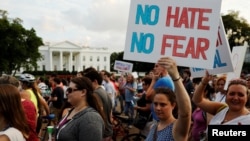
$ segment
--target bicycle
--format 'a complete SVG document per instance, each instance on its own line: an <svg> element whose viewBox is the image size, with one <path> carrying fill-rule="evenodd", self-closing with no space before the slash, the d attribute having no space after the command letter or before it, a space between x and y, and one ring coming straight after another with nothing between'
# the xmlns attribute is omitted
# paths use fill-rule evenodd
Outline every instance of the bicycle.
<svg viewBox="0 0 250 141"><path fill-rule="evenodd" d="M113 129L113 133L112 137L113 141L116 141L119 136L123 137L124 136L128 135L129 133L129 128L123 124L128 122L128 118L126 117L120 116L120 114L113 113L112 120Z"/></svg>
<svg viewBox="0 0 250 141"><path fill-rule="evenodd" d="M47 132L47 127L51 125L52 121L55 117L55 114L50 114L46 116L42 116L43 122L48 124L44 125L46 126L41 129L42 130L42 134L40 137L39 135L40 141L46 141L48 137L47 138L47 134L48 130Z"/></svg>
<svg viewBox="0 0 250 141"><path fill-rule="evenodd" d="M113 141L117 141L118 136L119 137L123 137L121 139L121 141L144 141L142 140L146 139L146 135L145 137L139 130L139 133L131 133L130 135L129 129L127 125L124 125L129 121L128 117L124 117L119 114L113 114L113 122L112 120L113 128L113 135L112 137Z"/></svg>

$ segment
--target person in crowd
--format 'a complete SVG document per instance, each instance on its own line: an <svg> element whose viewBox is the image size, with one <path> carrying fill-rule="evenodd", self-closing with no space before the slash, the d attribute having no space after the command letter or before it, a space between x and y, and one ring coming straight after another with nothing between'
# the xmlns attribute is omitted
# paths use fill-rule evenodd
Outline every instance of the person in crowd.
<svg viewBox="0 0 250 141"><path fill-rule="evenodd" d="M83 76L84 77L76 77L71 79L67 93L68 101L72 106L73 107L68 113L59 123L57 127L56 140L59 141L95 141L101 141L103 138L104 131L105 125L104 121L106 121L106 120L101 107L99 103L98 104L97 96L93 94L93 87L91 82L88 78Z"/></svg>
<svg viewBox="0 0 250 141"><path fill-rule="evenodd" d="M10 84L1 84L0 87L0 140L3 141L25 141L29 137L30 129L28 125L27 119L25 115L24 110L21 103L21 99L19 91L16 87Z"/></svg>
<svg viewBox="0 0 250 141"><path fill-rule="evenodd" d="M146 99L149 100L153 101L153 98L155 93L155 89L159 87L167 87L173 90L174 90L174 85L171 77L170 77L166 68L164 68L164 66L159 65L157 61L153 69L154 75L151 76L152 80L150 85L146 92ZM153 104L151 104L151 108L152 116L154 121L158 121L160 119L158 119L154 110Z"/></svg>
<svg viewBox="0 0 250 141"><path fill-rule="evenodd" d="M50 109L51 113L55 114L55 118L53 119L54 125L57 125L59 119L58 119L60 111L64 102L64 91L62 86L61 85L61 79L56 77L53 80L54 85L55 83L55 88L54 88L48 101L50 104Z"/></svg>
<svg viewBox="0 0 250 141"><path fill-rule="evenodd" d="M192 99L198 107L199 107L203 110L213 115L214 115L208 124L213 125L236 125L240 124L244 125L245 124L249 125L250 123L250 114L249 110L245 106L247 102L248 98L248 92L247 83L245 80L239 79L233 79L229 82L225 95L225 103L213 101L207 100L209 99L204 98L204 91L205 87L212 78L212 76L206 70L206 73L201 82L197 88L194 93L193 99Z"/></svg>
<svg viewBox="0 0 250 141"><path fill-rule="evenodd" d="M213 101L221 102L225 103L226 92L224 86L225 88L226 78L225 76L222 76L218 78L216 82L216 87L217 93L215 95L215 100Z"/></svg>
<svg viewBox="0 0 250 141"><path fill-rule="evenodd" d="M200 141L201 138L204 132L206 131L207 127L208 124L211 118L211 117L207 112L203 110L199 107L196 106L195 110L192 113L192 124L190 134L190 141ZM204 90L204 97L207 99L211 101L212 100L210 96L210 95L214 93L214 89L209 85L211 84L207 84ZM195 85L195 87L199 87L198 86L200 82L199 80L198 84Z"/></svg>
<svg viewBox="0 0 250 141"><path fill-rule="evenodd" d="M49 115L50 113L49 107L47 103L44 98L43 98L39 92L38 87L36 87L35 78L32 74L24 73L25 74L21 74L19 80L21 83L22 89L21 93L21 97L24 99L27 99L32 101L36 108L38 120L37 118L37 125L36 132L39 133L42 125L42 121L41 117L44 113L44 109L46 113L46 115Z"/></svg>
<svg viewBox="0 0 250 141"><path fill-rule="evenodd" d="M21 98L21 102L24 109L25 114L27 119L28 124L30 129L29 136L27 139L27 141L38 141L38 134L36 133L37 115L36 109L34 104L29 100ZM0 85L3 84L10 84L14 86L20 90L21 88L19 81L14 77L13 76L5 75L0 77ZM21 91L20 94L22 94Z"/></svg>
<svg viewBox="0 0 250 141"><path fill-rule="evenodd" d="M194 88L193 83L191 79L191 73L189 69L184 69L182 79L182 81L189 95L189 96L191 100L194 90ZM190 100L191 101L192 109L192 113L196 107L194 103Z"/></svg>
<svg viewBox="0 0 250 141"><path fill-rule="evenodd" d="M120 104L120 108L121 112L120 112L121 114L124 110L124 107L125 103L124 105L125 97L125 90L124 86L126 83L126 78L125 74L121 74L119 78L118 77L119 90L120 98L119 96Z"/></svg>
<svg viewBox="0 0 250 141"><path fill-rule="evenodd" d="M145 141L184 141L188 139L188 133L190 128L191 120L191 104L189 96L182 82L176 63L172 58L168 57L163 57L158 60L157 64L165 68L173 80L174 85L175 89L166 87L157 87L155 90L155 94L153 100L154 110L159 120L157 124L153 125ZM178 108L178 117L176 118L173 114L175 108L179 107Z"/></svg>
<svg viewBox="0 0 250 141"><path fill-rule="evenodd" d="M35 105L29 100L21 98L21 102L27 119L28 124L30 129L29 136L27 139L27 141L38 141L38 139L36 131L37 114ZM21 87L20 83L15 77L7 75L5 75L0 77L0 85L3 84L10 84L16 87L20 92L21 95ZM23 90L22 92L24 92Z"/></svg>
<svg viewBox="0 0 250 141"><path fill-rule="evenodd" d="M83 72L84 71L81 71L77 72L76 78L77 77L82 77L84 75Z"/></svg>
<svg viewBox="0 0 250 141"><path fill-rule="evenodd" d="M100 73L94 70L85 74L85 77L89 78L92 82L92 83L94 90L94 95L95 93L98 97L100 102L99 102L101 107L102 107L103 112L106 118L105 130L103 140L101 141L112 141L113 129L111 118L112 118L112 102L107 92L101 87L102 83L102 77Z"/></svg>
<svg viewBox="0 0 250 141"><path fill-rule="evenodd" d="M143 92L142 79L140 76L137 80L138 81L137 84L137 93L142 93Z"/></svg>
<svg viewBox="0 0 250 141"><path fill-rule="evenodd" d="M64 93L63 98L65 103L67 100L66 92L68 87L68 83L66 79L62 79L61 82L62 80L62 85L64 86L62 86Z"/></svg>
<svg viewBox="0 0 250 141"><path fill-rule="evenodd" d="M141 116L146 117L144 118L148 120L147 121L144 128L141 129L141 133L146 136L148 135L150 128L152 124L151 119L151 113L150 106L152 102L152 101L146 99L146 93L145 93L150 85L152 80L152 78L148 76L142 78L142 83L143 91L140 95L139 97L141 98L137 101L137 105L133 108L137 110L137 114Z"/></svg>
<svg viewBox="0 0 250 141"><path fill-rule="evenodd" d="M128 127L131 128L132 128L132 125L134 117L134 97L137 91L137 83L136 83L134 78L132 74L130 72L127 76L126 83L124 86L125 92L125 106L124 111L125 115L129 117Z"/></svg>
<svg viewBox="0 0 250 141"><path fill-rule="evenodd" d="M104 84L104 87L106 91L110 97L110 98L112 102L112 104L113 110L115 105L116 91L113 84L110 79L111 75L110 73L104 70L102 71L103 75L102 73L103 78L103 82L104 81L106 82L102 84Z"/></svg>
<svg viewBox="0 0 250 141"><path fill-rule="evenodd" d="M43 97L46 101L49 99L51 93L51 89L50 91L49 87L45 82L44 78L42 77L38 77L37 80L37 84L40 91Z"/></svg>

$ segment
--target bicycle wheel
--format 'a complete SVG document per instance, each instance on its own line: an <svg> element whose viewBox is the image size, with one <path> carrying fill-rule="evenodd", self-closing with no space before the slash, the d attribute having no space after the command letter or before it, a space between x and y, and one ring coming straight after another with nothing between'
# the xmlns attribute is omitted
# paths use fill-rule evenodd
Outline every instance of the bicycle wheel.
<svg viewBox="0 0 250 141"><path fill-rule="evenodd" d="M144 141L146 138L144 135L136 133L132 134L130 134L124 137L123 137L121 141Z"/></svg>

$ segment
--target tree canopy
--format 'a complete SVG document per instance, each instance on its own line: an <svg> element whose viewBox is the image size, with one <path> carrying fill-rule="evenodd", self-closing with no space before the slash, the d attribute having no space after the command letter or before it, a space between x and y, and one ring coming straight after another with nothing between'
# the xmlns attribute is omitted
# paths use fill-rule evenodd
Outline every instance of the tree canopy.
<svg viewBox="0 0 250 141"><path fill-rule="evenodd" d="M234 46L239 46L244 45L245 42L247 42L249 46L250 40L250 26L247 20L242 17L239 17L239 12L237 11L229 11L229 13L225 15L222 15L223 24L224 24L225 31L228 37L228 41L231 49L231 51Z"/></svg>
<svg viewBox="0 0 250 141"><path fill-rule="evenodd" d="M36 68L37 66L37 61L42 58L42 57L38 50L39 46L43 45L42 39L36 35L36 31L32 28L29 30L25 29L22 25L22 20L18 18L12 19L8 18L7 16L7 12L2 10L0 10L0 46L1 50L0 55L0 74L4 73L9 74L15 74L17 70L18 70L22 67L26 67L29 71L29 68Z"/></svg>

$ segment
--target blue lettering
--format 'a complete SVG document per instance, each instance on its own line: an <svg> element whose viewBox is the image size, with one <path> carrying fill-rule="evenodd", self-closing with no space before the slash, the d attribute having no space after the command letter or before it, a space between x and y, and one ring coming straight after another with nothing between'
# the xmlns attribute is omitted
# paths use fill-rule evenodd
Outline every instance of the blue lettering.
<svg viewBox="0 0 250 141"><path fill-rule="evenodd" d="M192 68L193 72L203 71L205 69L201 68Z"/></svg>
<svg viewBox="0 0 250 141"><path fill-rule="evenodd" d="M150 5L152 6L146 5L145 7L145 11L142 6L143 5L137 5L137 10L135 24L139 24L140 18L143 25L149 24L147 25L156 25L158 23L159 17L159 7L155 5ZM152 13L154 13L153 17L152 14Z"/></svg>
<svg viewBox="0 0 250 141"><path fill-rule="evenodd" d="M147 34L141 33L140 33L139 37L138 37L136 32L133 32L132 37L131 47L130 52L135 52L135 48L137 48L137 51L140 53L150 54L153 50L154 46L154 35L150 33L145 33ZM149 45L147 48L146 46L148 42L149 44Z"/></svg>
<svg viewBox="0 0 250 141"><path fill-rule="evenodd" d="M222 63L221 60L219 53L220 52L216 49L215 59L214 60L214 64L213 68L220 67L228 66L227 65L227 63Z"/></svg>

